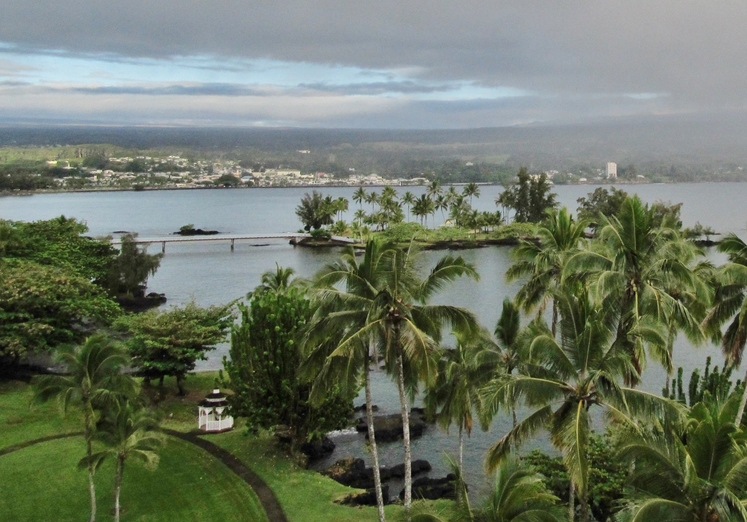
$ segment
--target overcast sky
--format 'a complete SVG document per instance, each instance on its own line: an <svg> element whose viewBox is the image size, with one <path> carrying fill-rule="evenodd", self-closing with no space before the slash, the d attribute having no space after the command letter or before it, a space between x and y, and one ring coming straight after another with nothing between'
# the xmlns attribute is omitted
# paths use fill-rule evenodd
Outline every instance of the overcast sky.
<svg viewBox="0 0 747 522"><path fill-rule="evenodd" d="M545 0L493 1L471 0L272 0L0 0L0 119L30 119L115 124L168 124L380 128L473 128L541 122L578 122L625 116L742 111L747 103L747 2L694 0Z"/></svg>

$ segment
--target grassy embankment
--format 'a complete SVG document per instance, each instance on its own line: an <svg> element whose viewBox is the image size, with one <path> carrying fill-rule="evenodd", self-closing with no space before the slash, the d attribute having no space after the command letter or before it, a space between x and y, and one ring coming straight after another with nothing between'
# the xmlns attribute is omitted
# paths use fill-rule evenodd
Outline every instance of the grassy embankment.
<svg viewBox="0 0 747 522"><path fill-rule="evenodd" d="M493 230L485 232L449 226L443 226L432 229L424 227L417 223L410 222L397 224L383 231L371 232L368 237L360 238L354 236L349 229L346 236L359 240L362 245L369 236L402 244L407 244L413 240L424 249L477 248L482 246L503 244L510 245L517 244L521 238L530 238L536 236L536 225L531 223L513 223L501 226Z"/></svg>
<svg viewBox="0 0 747 522"><path fill-rule="evenodd" d="M134 461L126 466L122 496L123 520L190 520L194 521L235 520L261 521L266 519L257 497L245 483L214 458L191 444L169 437L157 470L150 471ZM37 444L0 457L0 474L3 478L3 493L0 497L0 520L28 521L45 520L79 520L89 511L86 473L77 469L77 463L85 452L84 440L77 436ZM353 508L337 505L332 502L354 491L314 472L303 469L267 436L249 436L240 428L231 432L209 436L211 441L231 451L266 482L275 493L290 521L372 521L377 519L375 508ZM63 419L55 403L29 407L33 392L28 384L10 380L0 385L0 449L26 441L55 434L76 432L82 428L80 414L73 407ZM215 374L196 374L187 380L189 394L183 398L176 397L171 387L158 408L164 427L186 432L195 429L197 404L214 385ZM107 520L113 506L113 464L109 461L97 474L100 520ZM400 518L402 510L400 506L387 506L387 514L394 520ZM174 385L167 379L166 386Z"/></svg>

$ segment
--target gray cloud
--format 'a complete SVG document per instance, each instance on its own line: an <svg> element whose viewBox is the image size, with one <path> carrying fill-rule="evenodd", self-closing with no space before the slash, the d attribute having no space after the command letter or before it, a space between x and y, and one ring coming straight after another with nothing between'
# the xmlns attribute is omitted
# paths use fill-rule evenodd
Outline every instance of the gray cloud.
<svg viewBox="0 0 747 522"><path fill-rule="evenodd" d="M266 91L241 85L217 83L204 83L191 85L174 84L159 86L94 86L90 87L82 86L55 88L47 88L56 92L67 91L88 94L118 95L165 96L260 96L269 95Z"/></svg>
<svg viewBox="0 0 747 522"><path fill-rule="evenodd" d="M364 84L339 87L319 84L310 79L307 89L364 94L429 92L427 85L471 81L487 87L508 86L540 95L508 104L513 108L523 105L523 119L547 119L551 116L615 114L626 111L674 112L747 107L747 69L743 64L747 51L747 3L731 0L717 3L698 0L565 0L561 2L530 0L491 1L397 0L354 2L347 0L214 0L131 0L127 2L36 0L29 2L1 0L0 40L29 52L36 50L81 54L95 53L116 60L201 55L235 68L234 58L259 58L413 71L412 84ZM665 93L655 99L619 101L618 94ZM419 109L458 113L444 107L467 106L449 103ZM496 102L500 110L512 114L503 102ZM231 91L230 86L203 87ZM426 87L415 85L421 79Z"/></svg>

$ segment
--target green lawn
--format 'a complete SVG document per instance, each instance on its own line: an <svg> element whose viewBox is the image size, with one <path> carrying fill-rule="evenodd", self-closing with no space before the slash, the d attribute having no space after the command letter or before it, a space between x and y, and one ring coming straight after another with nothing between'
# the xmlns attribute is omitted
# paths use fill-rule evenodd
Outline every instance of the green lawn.
<svg viewBox="0 0 747 522"><path fill-rule="evenodd" d="M148 471L137 462L126 467L122 496L123 521L146 520L150 521L171 520L212 521L236 520L261 521L266 519L257 497L247 485L213 457L191 444L169 437L167 446L162 450L160 464L155 471ZM82 520L87 516L89 505L86 472L77 470L77 462L85 453L82 436L34 445L0 457L0 476L2 480L0 499L0 521ZM264 480L274 492L291 522L361 522L378 520L375 507L352 508L332 502L356 491L298 465L268 436L248 436L240 426L235 430L224 434L208 436L211 441L229 450ZM32 395L31 387L24 382L0 382L0 449L20 442L54 434L81 431L81 416L74 406L63 418L56 403L30 406ZM215 385L216 373L202 373L187 377L187 397L177 397L174 381L167 378L162 391L156 385L143 392L156 403L164 427L186 432L196 429L196 405ZM100 520L108 520L113 504L113 465L104 464L97 476ZM402 520L402 506L386 506L387 519ZM443 501L432 504L442 506Z"/></svg>
<svg viewBox="0 0 747 522"><path fill-rule="evenodd" d="M123 509L122 521L160 521L187 520L194 521L235 520L260 521L267 520L256 496L244 482L224 466L202 450L186 442L171 438L161 452L159 467L151 472L135 461L126 468L121 499ZM86 453L83 439L77 437L43 443L0 457L0 474L3 478L3 493L0 497L0 520L27 521L79 521L85 518L89 510L89 502L86 472L76 469L77 460ZM113 463L99 469L96 481L100 520L107 520L113 507Z"/></svg>
<svg viewBox="0 0 747 522"><path fill-rule="evenodd" d="M21 442L55 434L82 431L81 417L77 409L71 408L65 418L60 414L60 410L56 402L32 406L32 390L28 384L17 381L0 381L0 445L0 449Z"/></svg>

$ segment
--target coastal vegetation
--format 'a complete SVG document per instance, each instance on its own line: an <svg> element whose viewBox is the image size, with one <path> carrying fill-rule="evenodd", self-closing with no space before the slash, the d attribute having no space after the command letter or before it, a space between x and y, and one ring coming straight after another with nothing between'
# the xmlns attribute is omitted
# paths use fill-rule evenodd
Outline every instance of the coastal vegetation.
<svg viewBox="0 0 747 522"><path fill-rule="evenodd" d="M672 520L747 521L747 436L742 422L747 393L744 381L730 382L745 350L745 243L732 235L717 246L729 261L720 266L705 261L702 250L685 236L677 204L647 204L620 191L590 193L575 216L556 207L547 181L522 171L498 202L511 212L477 213L471 208L480 186L445 190L435 181L417 198L389 187L379 192L355 191L359 223L344 227L362 242L362 253L350 246L308 281L277 265L238 306L239 322L235 322L234 303L203 308L195 304L137 313L123 311L114 297L126 291L126 272L134 274L128 288L141 288L158 262L136 246L127 254L103 241L87 238L81 223L65 218L30 224L3 222L0 231L2 291L0 295L2 366L0 417L10 428L0 433L0 471L15 478L34 465L52 462L79 492L63 488L72 498L61 512L104 520L111 506L116 519L149 518L173 487L191 487L225 518L240 518L242 508L261 521L265 516L250 487L184 442L170 439L194 430L194 404L218 384L226 391L239 429L211 439L252 470L275 492L288 520L519 520L614 521ZM492 333L468 310L439 300L439 291L463 277L478 279L476 268L459 255L440 255L424 267L418 234L441 234L451 242L511 236L517 244L507 276L520 283L514 299L506 301ZM319 442L327 431L348 425L352 399L364 391L373 501L359 511L336 503L347 501L352 490L303 468L305 443ZM426 417L460 438L452 476L446 478L454 500L420 504L412 478L412 407L416 398L423 398ZM387 505L379 461L371 372L385 373L399 398L404 480L401 505ZM465 436L505 415L512 422L483 457L490 488L484 499L465 483ZM694 344L719 343L725 355L720 368L692 374L688 387L673 366L674 340L681 335ZM331 234L345 204L315 191L299 206L303 227ZM40 518L55 500L34 488L43 505L12 484L22 508L0 499L0 509L19 520ZM190 375L197 361L230 334L230 357L220 375ZM661 395L639 387L645 365L660 365L668 377ZM21 365L29 354L54 356L54 375L38 375ZM523 443L543 433L557 454L527 454ZM455 226L430 229L441 211ZM63 421L51 422L53 398L62 406ZM209 520L214 514L195 506L196 520ZM181 459L187 459L182 483L174 478ZM43 436L72 435L23 447ZM205 478L211 488L197 487L193 473ZM165 506L163 511L179 518L179 506Z"/></svg>

